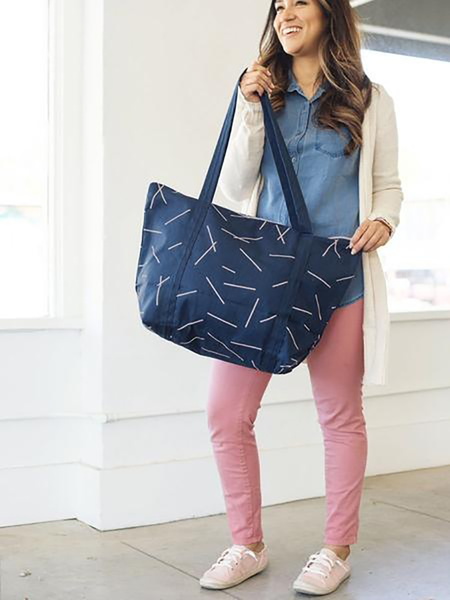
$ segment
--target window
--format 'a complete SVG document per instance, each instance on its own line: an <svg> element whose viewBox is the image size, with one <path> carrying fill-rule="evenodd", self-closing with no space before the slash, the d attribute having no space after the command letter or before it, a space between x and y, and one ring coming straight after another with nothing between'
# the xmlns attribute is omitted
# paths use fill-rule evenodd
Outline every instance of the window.
<svg viewBox="0 0 450 600"><path fill-rule="evenodd" d="M98 26L100 19L93 10L99 5L65 0L0 0L0 38L2 67L2 110L0 114L0 251L0 329L82 329L83 259L83 171L82 166L83 106L92 104L91 97L86 95L83 77L84 45L87 37L95 51L99 43ZM87 11L91 19L97 16L89 37L83 19ZM96 70L90 77L97 86L98 74Z"/></svg>
<svg viewBox="0 0 450 600"><path fill-rule="evenodd" d="M383 85L394 100L397 120L399 140L399 168L404 194L399 226L393 239L385 246L378 250L387 278L389 308L391 312L418 311L433 309L450 309L450 248L448 240L448 230L450 222L450 174L448 145L450 141L450 114L448 110L448 100L450 96L450 62L427 59L368 50L362 50L362 57L365 70L370 79Z"/></svg>
<svg viewBox="0 0 450 600"><path fill-rule="evenodd" d="M0 114L0 213L0 318L39 317L48 315L49 308L48 297L48 193L49 168L48 35L49 14L47 0L16 0L0 2L0 44L2 60L2 110Z"/></svg>

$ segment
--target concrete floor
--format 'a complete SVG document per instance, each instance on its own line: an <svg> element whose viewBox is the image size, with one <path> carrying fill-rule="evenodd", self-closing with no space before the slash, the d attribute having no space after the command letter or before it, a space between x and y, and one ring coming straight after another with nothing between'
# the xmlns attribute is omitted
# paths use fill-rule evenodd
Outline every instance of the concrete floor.
<svg viewBox="0 0 450 600"><path fill-rule="evenodd" d="M239 585L224 591L200 589L198 578L230 543L225 515L102 533L75 520L0 528L0 600L182 600L231 598L247 600L276 600L310 598L315 597L294 592L291 586L309 554L321 548L324 511L324 498L294 502L262 509L265 540L269 548L270 563L266 570ZM366 478L360 517L361 521L358 543L351 547L352 576L330 596L335 600L450 600L450 466Z"/></svg>

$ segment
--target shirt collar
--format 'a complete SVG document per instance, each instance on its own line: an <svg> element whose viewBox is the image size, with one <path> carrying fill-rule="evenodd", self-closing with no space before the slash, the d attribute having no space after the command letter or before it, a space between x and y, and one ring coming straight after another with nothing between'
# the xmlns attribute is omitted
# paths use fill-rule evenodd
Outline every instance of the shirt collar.
<svg viewBox="0 0 450 600"><path fill-rule="evenodd" d="M289 83L286 91L291 92L296 91L306 98L306 97L293 75L291 68L289 66L288 73L288 77ZM325 80L325 82L319 86L314 95L311 101L313 101L319 97L326 90L328 86L328 81Z"/></svg>

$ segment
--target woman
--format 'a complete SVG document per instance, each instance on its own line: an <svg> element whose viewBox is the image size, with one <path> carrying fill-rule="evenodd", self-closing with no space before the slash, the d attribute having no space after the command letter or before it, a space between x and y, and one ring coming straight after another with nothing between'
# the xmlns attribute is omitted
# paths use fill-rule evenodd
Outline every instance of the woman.
<svg viewBox="0 0 450 600"><path fill-rule="evenodd" d="M363 383L385 383L389 326L385 279L376 250L387 243L398 225L403 196L398 171L396 118L392 99L381 84L372 84L361 65L358 16L347 0L272 0L260 47L260 58L247 69L240 81L235 118L219 184L228 200L240 203L240 211L278 222L290 223L269 144L265 144L264 122L260 96L267 92L285 140L308 207L314 234L324 236L339 235L348 237L354 253L361 253L360 266L338 308L334 311L320 341L307 358L314 399L324 440L327 513L323 548L311 555L292 586L299 592L321 595L334 591L350 574L350 545L357 542L359 510L367 456L367 437L362 402ZM207 413L214 455L219 470L233 545L226 549L199 581L204 588L223 589L237 584L263 570L268 565L268 551L262 535L259 460L254 431L254 420L272 374L214 359L212 368Z"/></svg>

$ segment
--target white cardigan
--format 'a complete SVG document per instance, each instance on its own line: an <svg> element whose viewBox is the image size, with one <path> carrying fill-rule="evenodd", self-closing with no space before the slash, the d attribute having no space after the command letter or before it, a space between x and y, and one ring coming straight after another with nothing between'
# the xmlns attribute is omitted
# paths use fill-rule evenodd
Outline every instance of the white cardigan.
<svg viewBox="0 0 450 600"><path fill-rule="evenodd" d="M392 237L398 224L403 195L398 170L398 142L396 118L393 100L381 84L374 84L371 103L365 114L363 122L363 143L361 148L359 174L359 194L360 222L380 216L385 218L393 228ZM259 196L262 189L263 179L260 170L265 138L264 121L261 103L247 101L238 86L238 99L228 147L218 184L225 198L241 213L256 216ZM386 384L389 345L390 323L387 300L387 292L385 276L377 250L366 252L362 250L364 285L364 311L363 326L364 348L364 373L363 384Z"/></svg>

